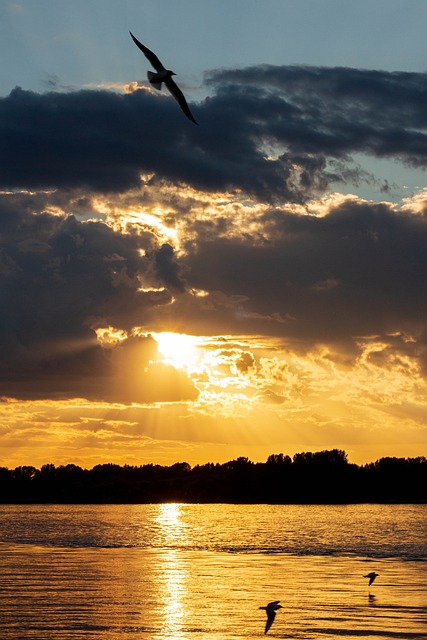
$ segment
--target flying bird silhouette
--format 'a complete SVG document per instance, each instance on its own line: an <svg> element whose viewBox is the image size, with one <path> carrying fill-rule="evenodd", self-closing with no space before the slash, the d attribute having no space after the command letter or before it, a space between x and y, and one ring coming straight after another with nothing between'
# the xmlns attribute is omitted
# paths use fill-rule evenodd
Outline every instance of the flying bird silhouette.
<svg viewBox="0 0 427 640"><path fill-rule="evenodd" d="M185 115L193 122L197 125L198 124L194 118L189 108L183 93L172 78L173 75L177 75L173 71L166 69L154 53L140 42L138 40L131 32L129 32L134 42L141 51L142 51L157 73L150 71L147 72L147 76L150 83L156 89L161 90L163 82L165 84L171 94L178 103Z"/></svg>
<svg viewBox="0 0 427 640"><path fill-rule="evenodd" d="M281 608L284 608L278 603L281 601L273 601L266 606L262 606L258 608L264 610L265 610L267 615L267 619L264 633L266 634L271 627L274 621L276 615L276 611Z"/></svg>
<svg viewBox="0 0 427 640"><path fill-rule="evenodd" d="M377 576L379 576L380 575L374 572L371 572L364 576L365 578L369 578L369 582L368 586L370 586L374 581Z"/></svg>

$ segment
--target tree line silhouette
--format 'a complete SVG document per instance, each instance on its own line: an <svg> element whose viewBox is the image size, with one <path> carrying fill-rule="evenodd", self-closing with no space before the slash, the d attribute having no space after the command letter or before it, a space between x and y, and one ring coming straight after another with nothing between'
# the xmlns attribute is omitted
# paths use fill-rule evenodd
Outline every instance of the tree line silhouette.
<svg viewBox="0 0 427 640"><path fill-rule="evenodd" d="M346 451L334 449L317 452L302 452L290 457L281 453L270 455L265 463L254 463L244 456L222 464L209 463L192 467L187 462L179 462L167 467L156 464L134 465L101 464L87 470L73 464L61 465L45 464L40 469L30 466L19 466L12 470L0 466L0 503L149 503L172 502L205 503L337 503L377 502L394 503L427 503L427 461L425 457L407 458L385 457L374 462L360 466L349 463Z"/></svg>

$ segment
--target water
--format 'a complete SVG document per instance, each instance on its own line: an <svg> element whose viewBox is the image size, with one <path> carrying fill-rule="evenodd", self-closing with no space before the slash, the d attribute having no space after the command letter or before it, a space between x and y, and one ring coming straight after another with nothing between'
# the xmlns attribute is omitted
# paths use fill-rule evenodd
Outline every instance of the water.
<svg viewBox="0 0 427 640"><path fill-rule="evenodd" d="M0 505L0 639L75 640L221 639L260 638L264 633L265 613L257 608L277 599L283 604L268 635L276 638L323 639L341 637L377 638L381 640L427 638L427 505L272 506L266 505L164 505L55 506L47 505ZM381 575L369 589L364 574L374 570Z"/></svg>

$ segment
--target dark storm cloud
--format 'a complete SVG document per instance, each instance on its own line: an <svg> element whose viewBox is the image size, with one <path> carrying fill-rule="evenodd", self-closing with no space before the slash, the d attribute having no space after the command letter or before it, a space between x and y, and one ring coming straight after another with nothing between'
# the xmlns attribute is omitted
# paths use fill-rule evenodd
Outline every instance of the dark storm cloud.
<svg viewBox="0 0 427 640"><path fill-rule="evenodd" d="M352 154L364 153L378 157L396 158L418 167L427 165L427 75L419 73L394 73L339 68L281 67L260 66L245 69L213 72L207 77L214 94L193 108L201 127L191 127L171 99L141 90L128 94L100 91L53 92L38 94L17 88L8 96L0 99L0 185L6 188L81 187L92 190L121 191L140 184L140 173L154 174L153 180L163 179L205 190L242 190L265 201L303 201L313 192L325 190L332 181L366 179L367 174L351 161Z"/></svg>
<svg viewBox="0 0 427 640"><path fill-rule="evenodd" d="M56 216L42 211L34 212L36 196L8 194L0 197L1 252L4 277L1 290L3 296L13 297L12 309L20 316L27 315L30 327L26 334L29 339L38 332L45 334L46 327L39 329L37 322L30 322L34 312L41 316L48 315L52 318L51 338L61 334L61 323L56 321L61 317L68 327L72 321L79 327L89 312L103 314L107 310L106 301L111 299L115 302L110 306L109 313L114 311L125 291L127 298L138 286L138 275L143 269L139 251L141 239L119 234L101 222L94 221L83 223L72 216ZM13 329L17 324L9 314L1 320ZM74 310L72 316L65 318L70 309ZM7 309L9 300L3 299Z"/></svg>
<svg viewBox="0 0 427 640"><path fill-rule="evenodd" d="M151 280L156 270L156 253L146 236L128 234L122 235L101 222L94 221L82 222L71 216L52 215L43 211L48 195L1 194L0 199L0 334L0 394L27 398L84 396L91 398L119 397L112 382L118 369L111 352L100 347L93 328L99 326L118 326L124 329L143 323L147 312L154 305L158 307L171 301L167 288L153 300L151 294L140 291L142 277L149 271ZM176 394L167 393L163 384L153 385L151 377L147 376L130 393L128 384L126 399L148 401L176 398ZM171 278L174 292L179 281L167 272L157 284L165 286L166 274ZM173 255L167 263L172 270Z"/></svg>
<svg viewBox="0 0 427 640"><path fill-rule="evenodd" d="M140 184L140 173L154 173L156 178L185 183L203 189L246 188L249 192L285 191L283 167L266 161L256 147L257 141L247 136L244 121L221 117L213 105L206 111L209 121L202 136L190 128L176 107L175 101L159 96L155 97L142 90L122 95L108 91L86 91L38 94L17 88L7 97L0 100L0 186L7 188L69 188L82 187L95 191L122 191Z"/></svg>
<svg viewBox="0 0 427 640"><path fill-rule="evenodd" d="M150 174L145 189L128 195L134 206L154 203L168 181L175 183L174 197L178 199L181 183L205 190L239 190L267 202L304 202L313 192L326 190L331 180L357 180L365 176L350 160L354 152L395 158L421 168L427 164L427 75L297 67L256 67L244 70L215 72L209 79L215 94L193 108L200 127L189 124L172 100L142 91L124 95L106 91L37 94L17 89L0 101L0 189L45 189L44 193L0 193L0 394L21 397L82 397L150 401L192 399L198 394L189 381L169 366L149 364L150 341L128 339L119 351L100 348L93 327L110 325L127 331L165 317L189 333L231 333L276 335L309 347L318 342L339 343L349 352L359 336L389 336L390 352L399 348L426 360L427 211L396 210L390 205L349 200L333 205L324 217L294 215L277 207L261 214L247 207L248 227L236 230L234 221L225 213L211 221L191 221L193 212L180 202L193 243L178 254L170 244L160 244L154 234L130 229L124 234L99 221L80 221L78 216L91 216L91 194L110 192L111 199L126 204L126 190L140 184L140 173ZM123 387L118 390L114 383L121 366L119 355L135 350L142 353L138 361L149 368L137 380L122 373ZM236 363L238 369L250 368L250 360ZM55 207L66 215L51 215ZM123 356L127 367L132 356Z"/></svg>
<svg viewBox="0 0 427 640"><path fill-rule="evenodd" d="M382 156L398 156L415 165L427 166L427 74L417 73L373 71L347 68L290 67L259 66L238 70L212 72L208 78L208 85L213 85L217 89L219 98L226 100L233 96L242 104L246 99L252 107L252 119L257 117L256 102L265 113L258 120L265 122L266 134L276 140L285 142L294 152L321 153L339 156L357 151ZM254 96L254 86L259 90Z"/></svg>
<svg viewBox="0 0 427 640"><path fill-rule="evenodd" d="M135 102L131 96L121 96L112 92L86 91L38 94L17 88L8 97L0 99L0 138L2 142L0 156L1 184L6 187L71 187L82 186L96 190L114 191L128 188L139 183L139 172L144 170L144 153L140 153L138 136L143 136ZM146 113L150 115L149 100Z"/></svg>
<svg viewBox="0 0 427 640"><path fill-rule="evenodd" d="M276 210L265 213L262 222L264 238L221 238L199 241L196 251L188 255L187 264L190 271L189 286L210 291L220 291L229 298L240 301L228 316L221 330L226 331L226 323L231 332L280 335L312 345L318 342L346 344L349 349L358 336L366 336L404 333L421 339L427 327L427 301L426 292L427 272L427 212L397 211L387 204L377 204L354 200L349 200L331 207L326 217L300 216Z"/></svg>
<svg viewBox="0 0 427 640"><path fill-rule="evenodd" d="M185 291L185 283L179 272L179 265L175 258L173 246L165 242L155 253L155 259L156 271L161 281L172 291L183 292Z"/></svg>

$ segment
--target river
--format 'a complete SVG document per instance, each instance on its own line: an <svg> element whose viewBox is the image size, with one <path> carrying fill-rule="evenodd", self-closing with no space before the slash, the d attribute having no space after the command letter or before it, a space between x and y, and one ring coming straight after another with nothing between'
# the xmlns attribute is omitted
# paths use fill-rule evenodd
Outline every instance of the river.
<svg viewBox="0 0 427 640"><path fill-rule="evenodd" d="M198 505L164 504L152 505L0 505L0 639L75 640L228 639L263 637L266 614L258 607L279 599L282 606L267 636L278 638L319 639L350 637L390 639L427 638L427 505ZM364 575L372 571L380 574L370 588Z"/></svg>

